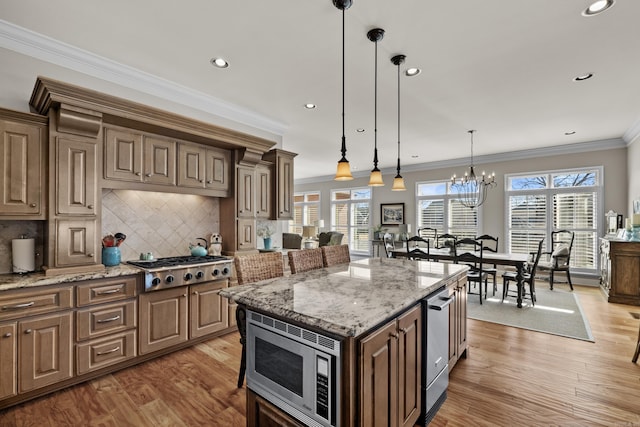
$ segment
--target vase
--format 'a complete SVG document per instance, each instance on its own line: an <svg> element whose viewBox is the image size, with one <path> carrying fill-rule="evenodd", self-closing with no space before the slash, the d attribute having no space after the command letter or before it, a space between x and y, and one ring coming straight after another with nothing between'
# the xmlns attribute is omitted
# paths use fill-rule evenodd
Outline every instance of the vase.
<svg viewBox="0 0 640 427"><path fill-rule="evenodd" d="M263 238L264 249L271 249L271 239L270 237L267 237Z"/></svg>
<svg viewBox="0 0 640 427"><path fill-rule="evenodd" d="M106 247L102 248L102 263L106 266L116 266L120 264L121 260L121 253L119 247L114 246L112 247Z"/></svg>

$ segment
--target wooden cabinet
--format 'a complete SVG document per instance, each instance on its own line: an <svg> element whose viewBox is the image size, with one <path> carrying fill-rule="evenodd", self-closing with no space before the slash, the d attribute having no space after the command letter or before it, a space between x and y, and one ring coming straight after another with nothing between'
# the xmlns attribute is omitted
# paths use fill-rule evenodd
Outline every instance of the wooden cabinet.
<svg viewBox="0 0 640 427"><path fill-rule="evenodd" d="M228 280L200 284L190 286L190 302L189 306L190 314L190 338L198 338L219 331L223 330L229 327L229 319L228 300L219 295L219 290L228 287Z"/></svg>
<svg viewBox="0 0 640 427"><path fill-rule="evenodd" d="M257 165L255 173L255 212L256 218L267 219L272 216L272 191L271 187L272 183L272 178L271 167L263 165Z"/></svg>
<svg viewBox="0 0 640 427"><path fill-rule="evenodd" d="M467 292L466 287L467 283L465 278L461 278L456 281L448 285L449 297L454 300L449 306L449 370L450 372L460 358L466 357L467 345Z"/></svg>
<svg viewBox="0 0 640 427"><path fill-rule="evenodd" d="M417 305L404 314L379 328L360 340L360 379L360 419L362 425L413 426L418 419L421 411L422 393L421 373L422 369L422 323L421 306Z"/></svg>
<svg viewBox="0 0 640 427"><path fill-rule="evenodd" d="M237 213L238 218L255 218L256 214L255 201L255 169L250 167L238 166L237 169L237 184L236 191Z"/></svg>
<svg viewBox="0 0 640 427"><path fill-rule="evenodd" d="M246 425L254 427L305 427L304 424L296 420L253 392L247 388L247 400Z"/></svg>
<svg viewBox="0 0 640 427"><path fill-rule="evenodd" d="M96 252L98 245L98 234L96 219L57 219L53 221L55 225L50 231L54 231L54 240L53 244L55 249L54 259L55 263L58 267L71 266L87 266L95 264L99 258Z"/></svg>
<svg viewBox="0 0 640 427"><path fill-rule="evenodd" d="M278 149L274 149L264 154L263 159L274 164L274 172L272 181L273 201L273 210L271 218L278 220L287 220L294 219L293 199L294 191L294 172L293 168L294 162L294 158L297 154Z"/></svg>
<svg viewBox="0 0 640 427"><path fill-rule="evenodd" d="M139 299L139 354L145 354L186 342L188 338L188 309L187 286L142 294Z"/></svg>
<svg viewBox="0 0 640 427"><path fill-rule="evenodd" d="M252 250L256 250L256 221L252 219L239 219L237 222L237 235L238 249L239 251Z"/></svg>
<svg viewBox="0 0 640 427"><path fill-rule="evenodd" d="M105 179L165 185L176 185L176 143L172 140L134 132L126 129L118 129L107 127L105 131L104 156L104 174Z"/></svg>
<svg viewBox="0 0 640 427"><path fill-rule="evenodd" d="M17 394L17 349L16 322L0 323L0 400Z"/></svg>
<svg viewBox="0 0 640 427"><path fill-rule="evenodd" d="M608 301L614 303L618 303L634 305L640 305L640 242L625 241L612 239L608 239L608 244L601 246L601 250L605 250L603 256L607 261L609 282L603 284L605 291L608 291Z"/></svg>
<svg viewBox="0 0 640 427"><path fill-rule="evenodd" d="M178 186L184 187L203 188L228 192L230 188L230 152L227 150L212 148L192 144L180 143L178 147Z"/></svg>
<svg viewBox="0 0 640 427"><path fill-rule="evenodd" d="M0 219L31 219L36 220L45 219L46 209L44 180L46 153L44 147L46 137L47 121L46 117L23 113L14 112L0 108Z"/></svg>
<svg viewBox="0 0 640 427"><path fill-rule="evenodd" d="M97 169L96 144L92 141L80 140L65 138L57 138L57 168L58 174L56 179L58 184L57 189L57 206L56 213L61 215L88 216L95 216L97 203Z"/></svg>

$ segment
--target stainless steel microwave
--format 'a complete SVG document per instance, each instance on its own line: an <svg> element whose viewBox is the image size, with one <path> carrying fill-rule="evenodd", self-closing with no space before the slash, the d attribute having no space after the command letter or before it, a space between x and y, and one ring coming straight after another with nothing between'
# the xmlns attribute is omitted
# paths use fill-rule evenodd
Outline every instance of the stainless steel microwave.
<svg viewBox="0 0 640 427"><path fill-rule="evenodd" d="M320 427L339 427L340 385L340 341L294 325L249 310L247 318L247 367L246 374L248 387L255 392L293 417L309 426Z"/></svg>

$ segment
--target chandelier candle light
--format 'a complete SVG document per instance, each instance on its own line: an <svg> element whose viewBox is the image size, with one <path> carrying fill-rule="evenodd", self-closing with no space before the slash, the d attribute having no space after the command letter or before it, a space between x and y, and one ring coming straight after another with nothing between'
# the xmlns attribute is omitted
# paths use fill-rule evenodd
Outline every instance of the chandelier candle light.
<svg viewBox="0 0 640 427"><path fill-rule="evenodd" d="M345 181L354 179L351 173L349 162L346 158L345 116L345 38L345 10L349 8L352 4L352 0L333 0L334 6L343 11L342 22L342 137L341 152L342 156L337 165L337 171L334 179L338 181Z"/></svg>
<svg viewBox="0 0 640 427"><path fill-rule="evenodd" d="M487 176L484 171L480 177L475 174L473 156L473 134L477 131L473 130L467 131L471 136L471 155L469 171L465 173L463 177L457 180L455 173L451 178L452 188L458 191L460 203L464 206L472 209L478 207L484 203L486 199L488 189L496 186L495 177L495 172Z"/></svg>
<svg viewBox="0 0 640 427"><path fill-rule="evenodd" d="M374 167L371 172L368 186L384 186L381 172L378 168L377 136L377 55L377 49L378 41L382 40L384 33L384 29L376 28L369 31L367 34L368 39L375 43L375 62L374 85L374 156L373 161Z"/></svg>
<svg viewBox="0 0 640 427"><path fill-rule="evenodd" d="M394 178L392 187L392 191L406 191L406 189L403 177L400 174L400 108L400 66L404 61L406 57L405 55L397 55L391 58L392 63L397 66L398 74L398 96L397 94L398 100L398 143L397 174Z"/></svg>

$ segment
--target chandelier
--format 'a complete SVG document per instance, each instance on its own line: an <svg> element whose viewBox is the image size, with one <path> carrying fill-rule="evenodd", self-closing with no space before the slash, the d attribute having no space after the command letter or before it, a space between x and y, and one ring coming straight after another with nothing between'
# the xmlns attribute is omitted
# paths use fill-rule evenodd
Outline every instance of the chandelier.
<svg viewBox="0 0 640 427"><path fill-rule="evenodd" d="M473 209L482 205L486 200L488 189L496 186L495 177L495 172L487 176L483 170L481 176L477 176L474 171L473 152L473 134L477 131L473 130L467 131L471 136L471 155L469 171L465 173L458 181L455 174L451 178L451 189L458 191L458 199L463 206Z"/></svg>

